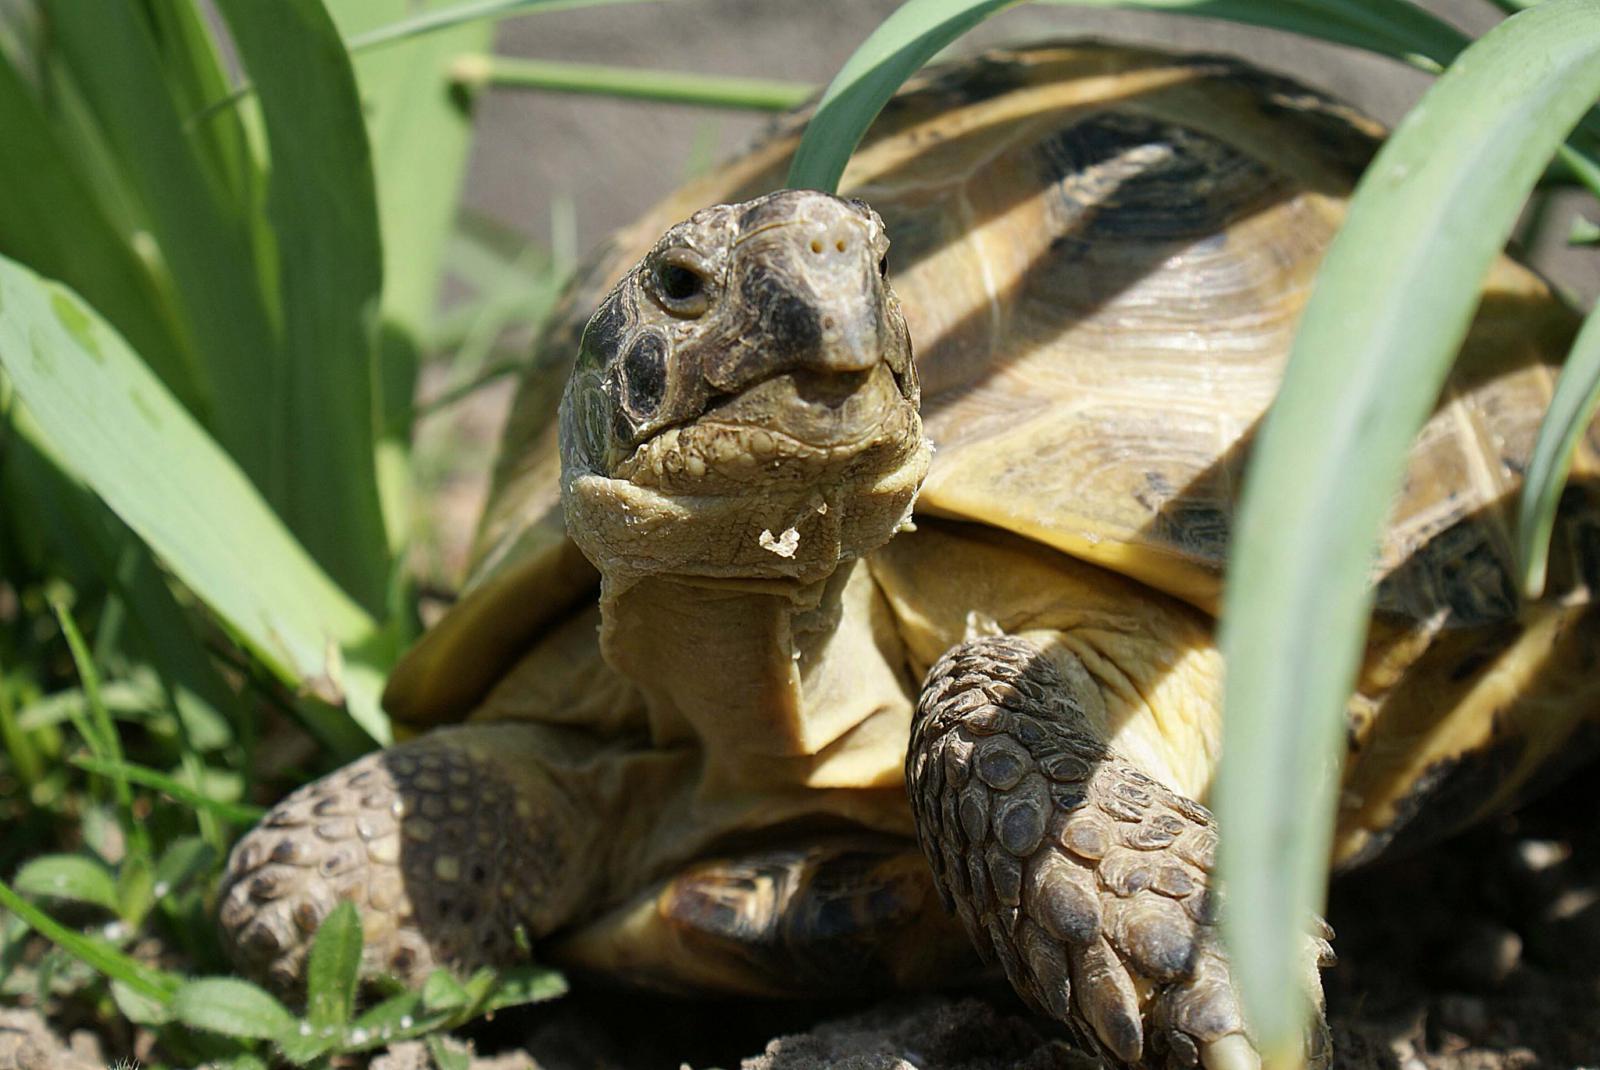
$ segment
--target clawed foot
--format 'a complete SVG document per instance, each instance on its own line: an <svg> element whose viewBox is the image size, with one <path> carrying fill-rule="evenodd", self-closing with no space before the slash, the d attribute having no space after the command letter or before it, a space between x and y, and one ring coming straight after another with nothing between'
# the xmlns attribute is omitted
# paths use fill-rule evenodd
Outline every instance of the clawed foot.
<svg viewBox="0 0 1600 1070"><path fill-rule="evenodd" d="M942 892L982 952L999 962L1018 993L1119 1063L1130 1066L1205 1067L1209 1070L1253 1070L1261 1062L1247 1033L1216 930L1209 880L1217 836L1208 810L1166 788L1119 759L1087 731L1086 717L1056 667L1026 640L1002 636L973 640L948 653L931 671L915 718L908 760L908 783L922 845ZM1331 961L1331 947L1321 935L1308 939L1308 973L1321 1001L1316 967ZM1324 1026L1319 1021L1307 1049L1308 1066L1323 1066L1329 1058Z"/></svg>
<svg viewBox="0 0 1600 1070"><path fill-rule="evenodd" d="M242 971L287 994L301 989L307 952L317 927L339 901L350 900L360 909L364 931L363 978L390 976L413 987L440 965L465 973L481 965L505 965L520 959L519 932L536 937L558 922L574 897L571 840L588 826L568 795L539 767L531 732L514 724L440 731L409 744L366 756L284 798L233 850L220 892L219 920L225 944Z"/></svg>

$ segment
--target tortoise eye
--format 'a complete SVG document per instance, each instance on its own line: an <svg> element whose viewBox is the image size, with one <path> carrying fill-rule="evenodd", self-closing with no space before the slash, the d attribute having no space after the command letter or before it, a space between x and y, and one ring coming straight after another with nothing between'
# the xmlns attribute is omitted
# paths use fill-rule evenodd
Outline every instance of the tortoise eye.
<svg viewBox="0 0 1600 1070"><path fill-rule="evenodd" d="M705 312L709 304L708 290L709 286L706 276L696 263L692 262L689 255L681 253L667 255L657 265L654 272L654 288L662 304L670 314L690 318L697 317Z"/></svg>
<svg viewBox="0 0 1600 1070"><path fill-rule="evenodd" d="M888 262L887 253L879 258L878 269L880 276L886 278L888 273Z"/></svg>

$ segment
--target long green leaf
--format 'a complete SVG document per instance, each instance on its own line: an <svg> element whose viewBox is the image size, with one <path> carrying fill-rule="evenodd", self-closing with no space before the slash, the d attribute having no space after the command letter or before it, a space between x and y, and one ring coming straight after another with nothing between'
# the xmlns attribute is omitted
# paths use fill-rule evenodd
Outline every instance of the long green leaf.
<svg viewBox="0 0 1600 1070"><path fill-rule="evenodd" d="M417 369L438 301L443 253L451 231L467 160L472 128L468 102L451 88L448 69L454 57L488 48L493 25L481 19L353 57L372 149L384 254L383 323L378 352L378 477L391 549L398 555L410 534L412 486L409 447ZM329 9L346 40L367 30L399 21L418 6L405 0L334 0ZM444 8L443 0L435 0L423 10Z"/></svg>
<svg viewBox="0 0 1600 1070"><path fill-rule="evenodd" d="M35 931L87 965L113 980L120 981L139 994L164 1004L171 1002L178 985L177 979L163 972L144 965L117 950L104 940L77 932L66 927L20 896L4 883L0 883L0 907L15 915Z"/></svg>
<svg viewBox="0 0 1600 1070"><path fill-rule="evenodd" d="M1519 561L1523 590L1529 598L1537 598L1544 590L1549 544L1561 491L1571 466L1574 449L1593 418L1600 401L1600 304L1588 314L1555 385L1550 407L1542 423L1525 476L1519 503L1517 532Z"/></svg>
<svg viewBox="0 0 1600 1070"><path fill-rule="evenodd" d="M344 690L352 715L371 739L387 739L387 724L376 710L376 681L352 665L341 668L339 648L357 645L374 631L373 621L327 578L283 526L242 473L151 374L124 341L70 291L0 257L0 360L21 399L72 473L92 488L240 637L280 679L297 688L316 680ZM347 718L330 711L319 719L318 729L341 749L359 751L363 744Z"/></svg>
<svg viewBox="0 0 1600 1070"><path fill-rule="evenodd" d="M257 88L272 159L267 208L277 246L283 346L281 413L283 439L280 512L313 557L370 612L384 608L390 565L375 468L374 362L382 261L370 152L353 74L344 47L320 0L217 0L242 58Z"/></svg>
<svg viewBox="0 0 1600 1070"><path fill-rule="evenodd" d="M987 17L1017 4L1021 0L906 0L865 40L830 83L797 149L786 184L793 188L835 189L848 158L874 118L902 83L937 53ZM1471 39L1408 0L1043 0L1059 6L1127 8L1231 21L1295 32L1388 55L1434 71L1449 63ZM1594 133L1600 130L1600 121L1591 120L1582 155L1572 154L1580 166L1596 159Z"/></svg>
<svg viewBox="0 0 1600 1070"><path fill-rule="evenodd" d="M34 270L72 285L119 327L186 406L203 416L201 389L193 365L194 358L151 275L110 219L90 186L75 166L16 69L0 54L0 129L7 133L0 160L0 253L29 264Z"/></svg>
<svg viewBox="0 0 1600 1070"><path fill-rule="evenodd" d="M1372 595L1368 580L1379 530L1401 478L1408 446L1433 405L1477 303L1478 289L1527 195L1562 139L1600 94L1600 8L1590 0L1549 0L1497 27L1466 51L1429 92L1376 158L1355 192L1346 222L1326 257L1295 340L1283 389L1265 424L1246 483L1223 614L1221 640L1228 667L1223 764L1214 797L1222 830L1221 867L1230 890L1222 916L1236 976L1252 1019L1269 1052L1282 1056L1296 1044L1304 1010L1295 959L1305 918L1318 906L1325 887L1345 703L1357 668Z"/></svg>
<svg viewBox="0 0 1600 1070"><path fill-rule="evenodd" d="M408 42L469 26L483 25L536 10L548 12L643 2L647 0L470 0L466 3L444 4L433 9L375 27L347 38L346 44L352 56L360 56ZM232 107L254 92L254 87L247 83L226 96L213 102L195 116L195 121L202 121L221 109ZM363 4L363 0L336 0L344 6Z"/></svg>
<svg viewBox="0 0 1600 1070"><path fill-rule="evenodd" d="M164 0L145 5L162 62L161 66L180 114L191 114L229 90L229 82L216 41L197 0ZM237 204L256 204L264 177L259 161L255 159L240 112L197 126L190 125L188 132L200 158L214 179L229 191L228 199Z"/></svg>
<svg viewBox="0 0 1600 1070"><path fill-rule="evenodd" d="M800 105L816 91L809 83L596 64L508 58L486 55L464 55L455 62L452 71L457 82L470 88L524 89L597 95L711 107L779 112Z"/></svg>
<svg viewBox="0 0 1600 1070"><path fill-rule="evenodd" d="M84 740L98 759L119 767L123 759L119 733L101 697L99 671L66 603L57 597L51 597L51 603L81 682L94 733ZM127 780L118 770L109 774L118 806L120 822L129 847L129 861L147 862L151 850L148 831L133 815L131 789Z"/></svg>
<svg viewBox="0 0 1600 1070"><path fill-rule="evenodd" d="M468 2L445 5L368 31L351 38L348 43L352 52L364 52L422 36L449 30L466 24L503 19L537 9L547 12L639 2L641 0L468 0Z"/></svg>
<svg viewBox="0 0 1600 1070"><path fill-rule="evenodd" d="M990 16L1017 4L1020 0L908 0L879 25L849 58L827 87L798 146L788 176L789 187L835 191L846 162L874 118L904 82L938 52Z"/></svg>
<svg viewBox="0 0 1600 1070"><path fill-rule="evenodd" d="M207 811L226 821L236 824L253 824L265 815L265 810L257 806L211 798L195 787L183 783L168 775L146 767L124 762L115 762L89 758L75 758L72 763L87 771L101 775L125 777L127 781L161 792L194 809Z"/></svg>
<svg viewBox="0 0 1600 1070"><path fill-rule="evenodd" d="M187 743L199 750L217 750L234 739L230 720L238 721L237 701L212 664L195 629L195 618L182 610L144 544L89 490L68 476L34 421L20 407L9 413L13 435L6 448L8 468L23 488L18 499L30 503L29 525L63 560L50 566L78 582L109 583L129 610L129 652L148 659L168 694L114 695L119 682L109 682L101 697L115 711L130 698L148 707L175 709ZM67 563L81 559L87 569L71 569Z"/></svg>
<svg viewBox="0 0 1600 1070"><path fill-rule="evenodd" d="M132 3L86 4L73 0L44 0L53 33L149 219L151 233L173 280L173 295L199 358L196 371L209 425L222 444L274 504L285 499L281 481L287 473L281 436L273 423L282 401L276 328L268 309L247 212L255 207L231 202L193 149L170 91L149 23Z"/></svg>

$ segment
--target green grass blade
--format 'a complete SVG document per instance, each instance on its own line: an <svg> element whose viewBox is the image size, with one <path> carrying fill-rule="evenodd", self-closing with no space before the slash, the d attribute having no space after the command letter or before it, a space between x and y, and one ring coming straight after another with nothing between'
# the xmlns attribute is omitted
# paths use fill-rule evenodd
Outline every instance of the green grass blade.
<svg viewBox="0 0 1600 1070"><path fill-rule="evenodd" d="M445 5L416 15L386 23L347 37L346 44L352 56L361 56L405 42L536 11L547 12L642 2L646 0L472 0L466 3ZM254 92L254 86L247 84L213 102L195 116L194 121L204 121L217 112L235 105ZM364 0L342 0L341 7L359 6Z"/></svg>
<svg viewBox="0 0 1600 1070"><path fill-rule="evenodd" d="M108 216L89 183L84 180L17 71L0 52L0 129L6 132L5 148L0 157L0 253L28 264L39 272L70 284L105 313L148 360L152 368L190 409L203 416L202 393L191 354L151 275Z"/></svg>
<svg viewBox="0 0 1600 1070"><path fill-rule="evenodd" d="M23 894L67 900L99 906L115 915L120 911L116 878L108 867L100 861L79 855L48 855L32 859L21 867L13 878L13 888Z"/></svg>
<svg viewBox="0 0 1600 1070"><path fill-rule="evenodd" d="M1519 567L1523 589L1528 598L1537 598L1544 590L1549 544L1561 491L1571 466L1574 449L1590 423L1600 402L1600 304L1587 315L1556 383L1550 407L1542 423L1527 470L1519 502L1517 530Z"/></svg>
<svg viewBox="0 0 1600 1070"><path fill-rule="evenodd" d="M247 213L255 206L231 203L214 181L189 142L147 21L131 3L86 4L71 0L45 0L54 37L109 140L127 180L148 215L150 232L171 275L174 301L197 354L200 392L206 401L206 420L220 442L274 503L282 502L288 467L282 458L283 443L274 419L282 403L277 335L267 304Z"/></svg>
<svg viewBox="0 0 1600 1070"><path fill-rule="evenodd" d="M617 97L659 102L756 111L782 111L798 106L814 95L815 87L807 83L583 63L508 58L489 55L463 55L451 67L455 81L466 88L526 89Z"/></svg>
<svg viewBox="0 0 1600 1070"><path fill-rule="evenodd" d="M548 12L638 2L642 0L469 0L469 2L448 5L375 28L349 39L348 46L352 52L364 52L421 36L440 32L471 23L497 20L540 10Z"/></svg>
<svg viewBox="0 0 1600 1070"><path fill-rule="evenodd" d="M265 810L256 806L210 798L198 789L159 771L135 764L80 757L73 760L73 764L89 772L106 776L121 776L129 782L160 792L193 809L207 811L226 821L240 825L253 824L265 815Z"/></svg>
<svg viewBox="0 0 1600 1070"><path fill-rule="evenodd" d="M256 86L271 154L267 208L277 246L283 346L283 495L279 511L314 558L370 612L384 607L391 563L377 487L373 377L382 259L370 151L353 73L341 41L320 0L218 0L240 54Z"/></svg>
<svg viewBox="0 0 1600 1070"><path fill-rule="evenodd" d="M1055 5L1142 9L1254 25L1318 38L1383 54L1435 72L1447 65L1472 39L1409 0L1040 0Z"/></svg>
<svg viewBox="0 0 1600 1070"><path fill-rule="evenodd" d="M85 695L93 734L85 740L96 757L111 764L121 766L123 755L118 731L101 697L99 671L67 604L57 596L51 596L51 605L67 643ZM118 807L120 821L129 846L130 860L147 860L151 850L148 832L134 817L132 809L132 793L126 778L116 771L109 774Z"/></svg>
<svg viewBox="0 0 1600 1070"><path fill-rule="evenodd" d="M35 931L71 955L110 979L121 982L137 993L164 1004L170 1003L178 986L177 979L166 973L146 966L117 950L104 940L77 932L56 921L46 913L18 895L4 883L0 883L0 907L15 915Z"/></svg>
<svg viewBox="0 0 1600 1070"><path fill-rule="evenodd" d="M1346 703L1358 664L1372 596L1368 581L1379 531L1400 481L1409 444L1435 401L1477 303L1479 286L1551 154L1600 93L1600 7L1587 0L1549 0L1497 27L1461 55L1382 149L1354 193L1347 220L1325 259L1296 337L1284 385L1262 431L1246 481L1222 620L1221 640L1228 667L1223 763L1213 798L1222 830L1221 868L1229 890L1222 919L1242 997L1268 1052L1281 1056L1297 1042L1304 1008L1298 992L1300 932L1324 893Z"/></svg>
<svg viewBox="0 0 1600 1070"><path fill-rule="evenodd" d="M208 659L190 616L181 609L144 545L92 493L67 475L34 421L19 408L10 414L12 436L6 447L13 477L19 481L21 499L30 503L29 524L63 560L57 567L77 584L108 584L129 609L129 652L150 660L169 695L141 695L137 701L174 708L190 742L201 750L216 750L234 739L230 718L238 720L235 699ZM101 698L115 711L114 682L106 688ZM65 562L81 560L81 567L73 570Z"/></svg>
<svg viewBox="0 0 1600 1070"><path fill-rule="evenodd" d="M241 472L151 374L121 338L73 294L0 257L0 360L18 395L73 475L91 487L283 682L298 687L336 674L338 648L352 646L373 633L373 620L332 583L282 525ZM387 724L376 715L376 687L367 675L350 672L342 680L352 713L366 734L381 741L388 737ZM319 730L356 751L363 745L344 716L330 714Z"/></svg>
<svg viewBox="0 0 1600 1070"><path fill-rule="evenodd" d="M351 1019L363 944L361 920L353 903L343 900L323 921L318 929L309 956L307 975L307 1016L313 1028L319 1032L330 1027L342 1029Z"/></svg>
<svg viewBox="0 0 1600 1070"><path fill-rule="evenodd" d="M797 149L787 181L790 188L836 189L848 158L882 107L908 77L969 29L1021 0L907 0L877 27L847 61L825 91ZM1471 39L1407 0L1046 0L1060 6L1106 7L1146 10L1239 22L1300 33L1389 55L1435 71L1449 62ZM1598 122L1591 117L1579 161L1595 165Z"/></svg>
<svg viewBox="0 0 1600 1070"><path fill-rule="evenodd" d="M230 90L230 82L213 36L200 9L200 0L166 0L145 5L168 84L180 114L191 114ZM255 157L239 113L206 124L189 128L190 139L214 179L229 190L229 200L240 205L257 202L264 173Z"/></svg>
<svg viewBox="0 0 1600 1070"><path fill-rule="evenodd" d="M1020 0L908 0L883 21L852 54L824 92L793 158L787 184L791 187L835 191L846 162L874 118L903 83L939 51L990 16L1016 4Z"/></svg>
<svg viewBox="0 0 1600 1070"><path fill-rule="evenodd" d="M398 555L410 535L413 487L409 450L417 369L438 301L442 259L452 228L471 142L472 127L469 103L451 88L448 69L455 56L488 48L493 25L479 19L353 58L372 149L384 256L383 325L378 354L378 476L391 550ZM419 6L406 0L334 0L329 9L346 40L375 27L393 24ZM445 7L443 0L434 0L425 10Z"/></svg>

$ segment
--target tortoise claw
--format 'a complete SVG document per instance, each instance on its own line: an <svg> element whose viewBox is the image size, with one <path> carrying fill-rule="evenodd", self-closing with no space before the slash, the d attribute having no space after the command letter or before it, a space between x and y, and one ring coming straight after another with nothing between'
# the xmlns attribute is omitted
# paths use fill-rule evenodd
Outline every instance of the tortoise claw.
<svg viewBox="0 0 1600 1070"><path fill-rule="evenodd" d="M506 965L523 956L517 930L536 937L558 924L568 899L569 837L582 823L566 792L554 788L532 759L533 736L520 724L455 728L364 757L286 797L232 851L219 894L218 921L225 947L241 970L291 998L303 990L306 956L318 926L340 900L352 901L360 912L365 937L361 977L390 976L413 988L440 965L465 973L481 965ZM510 816L537 822L543 834L507 836L503 827Z"/></svg>

